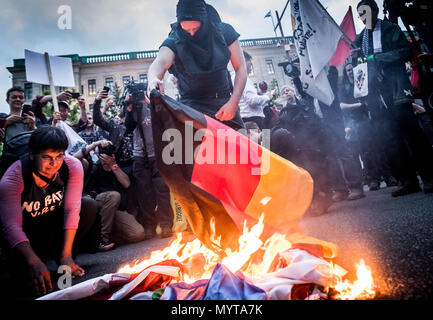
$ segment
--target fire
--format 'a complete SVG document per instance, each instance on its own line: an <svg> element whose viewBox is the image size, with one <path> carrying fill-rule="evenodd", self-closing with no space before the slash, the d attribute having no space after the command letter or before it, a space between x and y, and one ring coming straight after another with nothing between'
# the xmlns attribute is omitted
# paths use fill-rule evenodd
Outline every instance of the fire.
<svg viewBox="0 0 433 320"><path fill-rule="evenodd" d="M238 249L234 251L226 249L224 258L209 249L197 239L189 242L184 241L181 232L165 249L153 251L149 258L138 261L132 265L125 265L119 269L118 273L136 274L153 265L168 260L176 260L183 264L185 268L182 281L191 283L201 279L209 279L216 265L221 262L232 272L242 271L255 279L264 279L269 273L273 262L279 254L291 249L292 245L285 235L276 233L264 242L260 239L264 229L264 215L262 215L257 224L249 229L245 221L243 233L238 240ZM343 268L331 264L335 281L332 287L337 294L334 298L345 300L364 299L372 299L375 295L373 279L370 269L362 259L360 264L356 266L358 279L353 284L346 280L342 280L346 272ZM220 238L215 235L215 223L211 220L211 228L212 232L211 239L214 245L214 249L220 249Z"/></svg>
<svg viewBox="0 0 433 320"><path fill-rule="evenodd" d="M374 283L372 273L370 268L366 266L364 261L365 260L361 259L359 264L355 265L356 269L357 279L353 284L346 280L342 281L340 276L336 272L335 274L337 277L337 283L334 287L334 290L338 292L336 298L342 300L370 299L373 299L375 296Z"/></svg>

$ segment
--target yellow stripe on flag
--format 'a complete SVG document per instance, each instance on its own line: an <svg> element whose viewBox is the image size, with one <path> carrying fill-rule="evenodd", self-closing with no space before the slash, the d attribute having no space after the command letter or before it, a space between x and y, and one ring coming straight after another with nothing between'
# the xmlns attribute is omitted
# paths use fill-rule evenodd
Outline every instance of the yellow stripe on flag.
<svg viewBox="0 0 433 320"><path fill-rule="evenodd" d="M263 212L265 216L264 223L276 229L285 234L289 233L297 224L311 204L313 193L313 180L308 172L279 156L263 148L261 169L265 172L261 177L258 185L245 211L246 214L258 220Z"/></svg>

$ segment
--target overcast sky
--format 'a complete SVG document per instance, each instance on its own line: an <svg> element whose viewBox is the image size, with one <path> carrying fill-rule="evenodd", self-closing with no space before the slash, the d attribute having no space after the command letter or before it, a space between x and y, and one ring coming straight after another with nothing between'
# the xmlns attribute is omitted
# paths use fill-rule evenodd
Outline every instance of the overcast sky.
<svg viewBox="0 0 433 320"><path fill-rule="evenodd" d="M176 0L20 0L2 0L0 12L0 40L1 44L0 59L0 112L8 112L8 107L5 101L5 93L11 86L11 76L6 67L13 66L13 59L24 57L24 49L40 52L48 52L52 55L77 54L82 55L92 55L157 49L170 30L169 25L176 20L175 15ZM219 12L223 21L232 24L241 35L241 39L275 37L271 19L263 19L267 12L271 10L275 21L275 10L282 12L287 0L208 0ZM357 32L361 31L362 25L356 12L356 5L360 0L319 0L334 18L337 23L341 22L350 4L354 9L354 15ZM59 30L58 25L59 16L58 8L63 5L70 6L72 14L72 30ZM289 8L283 19L283 27L286 35L291 35ZM379 7L382 7L383 0L378 0Z"/></svg>

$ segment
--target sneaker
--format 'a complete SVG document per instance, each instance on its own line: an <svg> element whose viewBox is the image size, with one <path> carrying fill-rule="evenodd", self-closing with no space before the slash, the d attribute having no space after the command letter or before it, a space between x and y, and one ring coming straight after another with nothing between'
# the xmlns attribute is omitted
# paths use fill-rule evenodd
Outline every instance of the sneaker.
<svg viewBox="0 0 433 320"><path fill-rule="evenodd" d="M354 189L352 190L351 190L347 198L347 200L352 201L360 199L365 197L365 195L362 189Z"/></svg>
<svg viewBox="0 0 433 320"><path fill-rule="evenodd" d="M346 200L348 196L348 193L346 192L340 191L336 191L332 197L332 200L335 202L340 202Z"/></svg>
<svg viewBox="0 0 433 320"><path fill-rule="evenodd" d="M374 181L375 182L371 182L369 185L369 191L375 191L380 190L380 184L378 182Z"/></svg>
<svg viewBox="0 0 433 320"><path fill-rule="evenodd" d="M108 242L110 241L104 242L106 241L101 241L98 247L98 251L101 252L105 252L113 249L115 245L113 242Z"/></svg>
<svg viewBox="0 0 433 320"><path fill-rule="evenodd" d="M418 184L410 183L404 183L403 186L396 190L397 191L392 192L392 197L398 197L414 193L420 192L421 190L420 186Z"/></svg>

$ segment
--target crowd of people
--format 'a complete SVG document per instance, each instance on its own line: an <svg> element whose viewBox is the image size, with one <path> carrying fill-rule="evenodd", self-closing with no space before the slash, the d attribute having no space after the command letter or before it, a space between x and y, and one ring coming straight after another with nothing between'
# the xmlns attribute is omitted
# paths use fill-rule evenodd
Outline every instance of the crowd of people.
<svg viewBox="0 0 433 320"><path fill-rule="evenodd" d="M409 44L398 26L377 18L378 9L373 0L362 0L359 5L371 6L375 17L373 28L379 24L383 33L380 51L372 39L372 30L366 28L354 42L363 50L352 52L353 59L346 62L342 78L335 67L329 67L328 77L336 98L330 106L308 95L297 85L282 87L279 99L275 100L276 91L268 91L266 83L261 83L258 91L247 77L252 65L252 57L240 47L238 34L231 25L223 23L215 9L202 1L180 0L177 6L178 22L172 25L172 31L161 47L158 56L149 69L148 95L154 88L164 93L163 76L168 70L175 78L181 102L236 129L246 128L249 137L260 145L262 130L270 130L271 151L308 170L315 182L313 201L307 215L323 215L333 203L346 200L357 200L365 197L364 186L371 191L379 190L383 181L388 186L399 186L391 195L396 197L420 191L419 175L425 194L433 193L432 146L415 115L426 112L421 102L414 103L405 63L411 60ZM57 270L52 265L69 265L74 276L83 276L84 270L73 261L79 252L110 251L115 245L138 242L156 237L158 224L163 238L173 235L173 210L170 200L170 190L156 167L149 100L132 101L129 95L115 118L107 117L107 111L115 102L106 90L99 91L90 114L83 97L76 98L81 112L79 122L69 123L70 104L73 100L70 90L58 94L58 112L53 107L49 118L45 106L53 100L50 95L36 97L30 105L25 105L24 89L15 86L5 93L10 112L2 121L0 136L4 146L0 164L1 258L8 261L9 271L14 275L27 271L38 295L52 291L50 272ZM353 68L358 62L367 57L372 80L368 97L355 100ZM58 127L59 121L66 122L86 143L72 154L67 153L69 143L66 133ZM235 70L230 74L226 69L230 61Z"/></svg>

